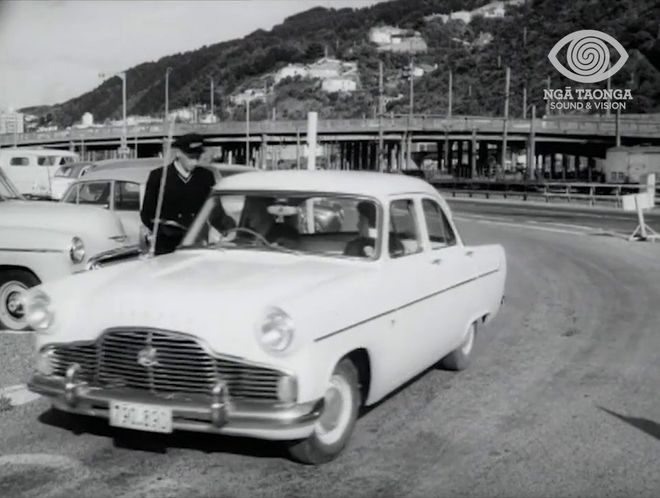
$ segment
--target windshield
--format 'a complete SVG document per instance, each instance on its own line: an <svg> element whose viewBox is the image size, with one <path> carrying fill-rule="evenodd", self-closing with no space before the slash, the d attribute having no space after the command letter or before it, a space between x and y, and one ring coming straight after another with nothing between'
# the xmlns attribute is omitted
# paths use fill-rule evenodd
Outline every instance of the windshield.
<svg viewBox="0 0 660 498"><path fill-rule="evenodd" d="M369 198L334 194L253 192L249 193L218 193L209 198L184 239L182 248L209 248L271 250L338 257L377 258L380 250L380 233L381 207L375 200Z"/></svg>
<svg viewBox="0 0 660 498"><path fill-rule="evenodd" d="M15 199L22 199L21 195L13 184L0 168L0 200Z"/></svg>

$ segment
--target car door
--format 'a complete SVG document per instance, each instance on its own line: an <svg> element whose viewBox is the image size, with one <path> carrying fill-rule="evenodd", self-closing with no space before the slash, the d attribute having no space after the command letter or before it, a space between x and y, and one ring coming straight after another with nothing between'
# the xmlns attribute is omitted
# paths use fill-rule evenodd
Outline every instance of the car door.
<svg viewBox="0 0 660 498"><path fill-rule="evenodd" d="M129 243L133 244L138 243L140 236L140 228L141 224L140 213L140 184L136 182L122 181L114 181L113 200L114 210L119 217L129 238Z"/></svg>
<svg viewBox="0 0 660 498"><path fill-rule="evenodd" d="M461 343L476 310L474 291L476 269L472 255L459 241L444 210L438 201L430 197L423 196L420 200L423 221L424 242L428 249L426 263L427 275L432 281L431 290L432 296L429 300L431 316L427 322L429 336L433 337L433 346L439 359L454 349Z"/></svg>
<svg viewBox="0 0 660 498"><path fill-rule="evenodd" d="M390 200L386 222L385 245L386 256L382 287L386 292L388 305L393 307L391 318L393 325L392 331L386 339L390 345L389 350L393 352L389 365L390 373L393 379L407 379L422 371L438 360L432 347L428 321L435 318L436 313L429 299L435 288L435 282L429 276L429 255L423 244L420 214L415 196L403 196Z"/></svg>

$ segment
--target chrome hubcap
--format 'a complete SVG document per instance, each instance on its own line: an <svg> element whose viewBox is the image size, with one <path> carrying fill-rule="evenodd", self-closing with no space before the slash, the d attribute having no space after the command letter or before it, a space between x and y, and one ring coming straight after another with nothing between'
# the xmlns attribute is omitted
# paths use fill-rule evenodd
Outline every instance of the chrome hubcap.
<svg viewBox="0 0 660 498"><path fill-rule="evenodd" d="M315 432L319 440L325 444L333 444L340 440L349 424L351 416L352 389L346 380L342 377L334 374L330 381L330 385L325 395L323 412L316 424L315 428Z"/></svg>
<svg viewBox="0 0 660 498"><path fill-rule="evenodd" d="M0 320L7 326L12 329L20 329L25 327L24 317L25 315L23 300L27 286L21 282L17 281L8 281L0 287Z"/></svg>

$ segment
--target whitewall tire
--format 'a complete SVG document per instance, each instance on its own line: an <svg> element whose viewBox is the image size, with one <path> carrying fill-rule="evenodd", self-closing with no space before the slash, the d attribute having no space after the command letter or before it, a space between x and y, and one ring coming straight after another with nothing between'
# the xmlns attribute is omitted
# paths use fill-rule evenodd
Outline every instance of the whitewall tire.
<svg viewBox="0 0 660 498"><path fill-rule="evenodd" d="M0 328L10 329L16 331L25 329L29 326L25 320L23 300L25 293L29 288L39 284L39 280L32 274L26 271L20 270L5 270L0 272Z"/></svg>
<svg viewBox="0 0 660 498"><path fill-rule="evenodd" d="M314 427L314 432L305 440L294 442L288 449L293 458L303 463L318 465L332 460L344 449L353 431L361 402L361 398L358 383L358 372L354 364L349 359L343 359L336 367L329 381L324 400L323 410Z"/></svg>

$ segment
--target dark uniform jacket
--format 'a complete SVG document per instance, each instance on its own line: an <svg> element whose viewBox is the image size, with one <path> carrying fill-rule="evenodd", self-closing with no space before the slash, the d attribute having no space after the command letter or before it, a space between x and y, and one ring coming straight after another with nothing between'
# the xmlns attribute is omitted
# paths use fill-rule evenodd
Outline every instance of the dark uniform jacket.
<svg viewBox="0 0 660 498"><path fill-rule="evenodd" d="M160 219L156 243L156 254L161 254L173 252L185 234L184 230L161 223L166 220L175 222L186 228L190 226L207 198L215 182L214 173L203 167L196 167L187 178L183 177L172 163L167 166L167 174ZM143 203L140 215L143 223L153 234L154 222L163 167L152 170L146 184Z"/></svg>

